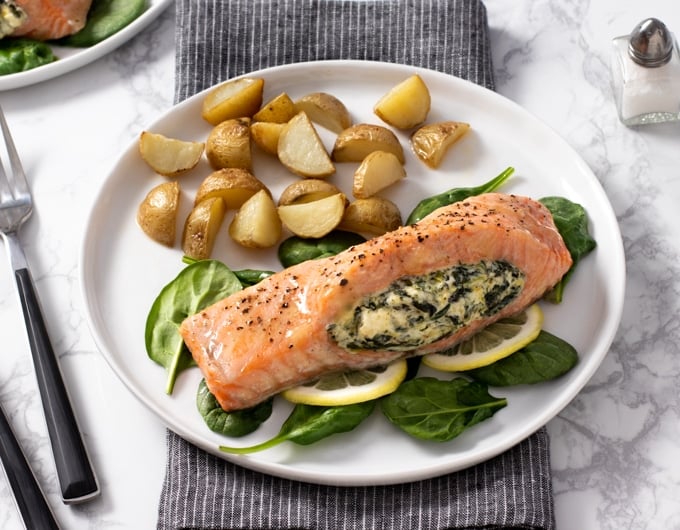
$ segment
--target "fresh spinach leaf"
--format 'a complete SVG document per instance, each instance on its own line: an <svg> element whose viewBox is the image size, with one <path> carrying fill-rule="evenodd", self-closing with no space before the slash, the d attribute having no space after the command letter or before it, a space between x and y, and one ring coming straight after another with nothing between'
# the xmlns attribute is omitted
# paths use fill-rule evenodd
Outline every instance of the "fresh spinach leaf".
<svg viewBox="0 0 680 530"><path fill-rule="evenodd" d="M293 236L283 241L279 247L278 252L279 260L284 267L289 267L309 260L329 257L339 253L354 245L362 243L366 241L364 237L358 234L339 230L336 230L321 238L302 238L298 236Z"/></svg>
<svg viewBox="0 0 680 530"><path fill-rule="evenodd" d="M436 195L421 200L408 217L406 223L408 225L415 224L438 208L481 194L491 192L499 188L514 172L514 168L509 167L494 178L483 184L475 187L461 188L454 188Z"/></svg>
<svg viewBox="0 0 680 530"><path fill-rule="evenodd" d="M285 441L289 441L302 445L309 445L334 434L350 431L356 427L371 414L375 406L375 400L344 406L325 407L297 404L282 426L280 431L274 438L259 444L243 448L220 446L220 450L228 453L239 454L247 454L271 448Z"/></svg>
<svg viewBox="0 0 680 530"><path fill-rule="evenodd" d="M475 380L491 386L507 386L525 384L534 384L554 379L570 371L578 363L578 354L575 348L563 340L543 330L533 342L511 355L487 366L464 372Z"/></svg>
<svg viewBox="0 0 680 530"><path fill-rule="evenodd" d="M196 401L197 407L208 428L217 433L233 437L241 437L254 431L271 416L273 405L273 399L269 399L251 408L230 412L223 410L214 395L210 392L204 378L199 384Z"/></svg>
<svg viewBox="0 0 680 530"><path fill-rule="evenodd" d="M546 197L538 200L550 210L556 226L562 237L574 263L561 280L544 298L548 301L558 303L562 302L564 290L579 261L596 247L596 242L589 233L587 213L582 206L562 197Z"/></svg>
<svg viewBox="0 0 680 530"><path fill-rule="evenodd" d="M496 412L507 405L506 398L497 398L489 394L486 385L461 378L456 378L447 381L429 377L419 377L403 383L395 392L382 399L381 403L382 411L389 421L410 435L420 439L443 442L451 440L468 428L490 417Z"/></svg>
<svg viewBox="0 0 680 530"><path fill-rule="evenodd" d="M0 75L4 75L26 71L53 62L57 60L50 46L45 43L31 39L25 38L5 38L0 40Z"/></svg>
<svg viewBox="0 0 680 530"><path fill-rule="evenodd" d="M55 42L62 46L85 47L93 46L116 33L128 25L141 15L146 10L146 0L94 0L89 10L85 26L75 34L60 39Z"/></svg>
<svg viewBox="0 0 680 530"><path fill-rule="evenodd" d="M272 271L259 270L251 269L242 269L233 271L236 276L244 287L252 286L258 283L264 279L276 273Z"/></svg>
<svg viewBox="0 0 680 530"><path fill-rule="evenodd" d="M163 288L152 305L146 321L145 334L145 342L147 354L151 359L167 369L168 377L165 392L171 395L177 376L181 371L195 364L179 332L179 326L185 318L218 301L242 289L241 283L231 270L217 260L201 260L193 263L182 270L177 277Z"/></svg>

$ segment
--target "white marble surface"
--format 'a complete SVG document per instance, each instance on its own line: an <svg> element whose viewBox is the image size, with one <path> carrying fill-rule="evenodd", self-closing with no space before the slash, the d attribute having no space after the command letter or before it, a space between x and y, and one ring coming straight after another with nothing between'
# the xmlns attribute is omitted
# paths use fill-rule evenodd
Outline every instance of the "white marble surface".
<svg viewBox="0 0 680 530"><path fill-rule="evenodd" d="M617 120L609 79L610 41L647 17L655 15L680 34L680 4L666 0L514 0L487 0L498 92L517 102L553 127L581 154L603 184L619 220L627 256L627 292L622 324L609 355L588 385L550 425L557 529L680 529L680 320L679 240L680 210L675 202L680 196L680 124L628 129ZM127 391L95 348L86 324L78 282L78 258L83 225L96 191L122 148L149 122L172 105L174 58L174 13L172 7L143 33L110 55L75 72L35 86L0 93L0 99L33 188L38 210L21 234L54 343L101 485L101 498L72 508L61 503L20 311L6 259L0 259L0 332L3 362L0 366L0 400L63 528L154 528L165 459L164 426ZM22 528L6 480L0 474L0 529Z"/></svg>

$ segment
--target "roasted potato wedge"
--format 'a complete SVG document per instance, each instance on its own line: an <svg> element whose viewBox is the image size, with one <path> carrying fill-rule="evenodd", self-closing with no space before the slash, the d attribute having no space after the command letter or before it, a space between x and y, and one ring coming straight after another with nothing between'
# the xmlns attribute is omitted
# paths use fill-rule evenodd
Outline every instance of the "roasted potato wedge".
<svg viewBox="0 0 680 530"><path fill-rule="evenodd" d="M177 218L180 199L180 188L178 182L165 182L152 188L138 207L137 216L137 221L142 230L152 239L164 245L171 247L175 244Z"/></svg>
<svg viewBox="0 0 680 530"><path fill-rule="evenodd" d="M260 190L264 190L271 195L267 187L258 179L247 170L240 168L226 168L216 171L207 176L200 184L195 197L194 204L196 205L205 200L215 197L221 197L225 203L227 209L237 209L241 207L243 203Z"/></svg>
<svg viewBox="0 0 680 530"><path fill-rule="evenodd" d="M221 197L212 197L197 204L191 211L186 220L184 227L182 241L182 248L185 255L197 260L206 259L210 258L213 249L217 234L225 216L226 208L224 201Z"/></svg>
<svg viewBox="0 0 680 530"><path fill-rule="evenodd" d="M311 202L342 192L339 188L333 184L325 180L309 178L296 181L284 189L279 198L278 206Z"/></svg>
<svg viewBox="0 0 680 530"><path fill-rule="evenodd" d="M208 93L202 102L202 116L209 124L216 125L225 120L243 117L251 117L260 109L263 99L264 80L260 78L250 78L246 77L227 81L217 86Z"/></svg>
<svg viewBox="0 0 680 530"><path fill-rule="evenodd" d="M142 131L139 140L139 150L142 158L155 172L168 177L175 177L195 167L203 155L205 144L201 142L185 141L167 137L161 134Z"/></svg>
<svg viewBox="0 0 680 530"><path fill-rule="evenodd" d="M432 168L437 168L441 163L444 156L451 146L456 142L470 129L470 124L463 122L449 121L425 125L415 131L411 137L411 145L414 152L425 164Z"/></svg>
<svg viewBox="0 0 680 530"><path fill-rule="evenodd" d="M362 162L369 153L376 151L384 151L393 153L403 165L405 159L402 146L395 134L384 126L369 124L356 124L342 131L337 137L331 155L333 161L340 162Z"/></svg>
<svg viewBox="0 0 680 530"><path fill-rule="evenodd" d="M251 137L254 143L267 153L275 156L277 155L279 138L282 131L286 124L282 123L266 122L252 122L250 126L250 131Z"/></svg>
<svg viewBox="0 0 680 530"><path fill-rule="evenodd" d="M370 197L406 177L406 172L404 167L397 157L397 156L390 152L380 151L374 151L365 158L355 172L353 178L353 188L352 192L355 198L362 199Z"/></svg>
<svg viewBox="0 0 680 530"><path fill-rule="evenodd" d="M253 115L253 120L261 122L282 123L286 123L297 113L294 102L285 91L263 105L259 111Z"/></svg>
<svg viewBox="0 0 680 530"><path fill-rule="evenodd" d="M229 234L234 241L243 246L250 248L268 248L273 246L280 240L282 232L282 224L271 196L264 190L260 190L247 200L236 213L229 227Z"/></svg>
<svg viewBox="0 0 680 530"><path fill-rule="evenodd" d="M206 144L206 155L212 169L231 168L242 168L250 170L252 165L250 126L250 118L238 118L226 120L215 126L208 136Z"/></svg>
<svg viewBox="0 0 680 530"><path fill-rule="evenodd" d="M352 120L350 113L343 103L336 97L330 94L323 92L314 92L306 95L295 101L295 108L297 112L304 111L312 121L335 133L339 133L343 130L351 126Z"/></svg>
<svg viewBox="0 0 680 530"><path fill-rule="evenodd" d="M425 122L430 110L431 99L428 87L419 75L414 74L389 90L374 106L374 113L387 124L399 129L411 129Z"/></svg>
<svg viewBox="0 0 680 530"><path fill-rule="evenodd" d="M327 177L335 172L335 167L329 156L323 143L312 123L305 112L300 112L288 122L281 132L279 139L277 153L279 159L284 166L292 172L302 177L317 178Z"/></svg>
<svg viewBox="0 0 680 530"><path fill-rule="evenodd" d="M375 196L364 199L358 199L347 206L343 218L338 227L338 229L359 233L367 233L375 235L380 235L398 228L402 225L401 213L397 205L391 201L380 197Z"/></svg>
<svg viewBox="0 0 680 530"><path fill-rule="evenodd" d="M337 227L343 217L345 206L345 197L343 193L339 193L311 202L301 203L279 206L278 213L284 225L295 235L305 238L317 238L325 236Z"/></svg>

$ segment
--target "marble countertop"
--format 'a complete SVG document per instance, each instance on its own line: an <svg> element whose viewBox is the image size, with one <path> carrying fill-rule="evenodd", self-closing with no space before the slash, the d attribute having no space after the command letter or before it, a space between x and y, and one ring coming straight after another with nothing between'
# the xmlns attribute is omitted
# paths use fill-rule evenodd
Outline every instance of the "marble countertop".
<svg viewBox="0 0 680 530"><path fill-rule="evenodd" d="M610 81L611 38L629 32L640 20L654 15L680 34L680 4L666 0L606 0L595 2L585 0L487 0L497 90L549 124L577 150L602 183L618 217L627 258L627 290L621 327L603 364L580 394L550 424L556 516L559 530L680 528L680 315L680 240L677 236L680 213L673 197L680 197L679 156L680 122L634 129L623 126L617 118ZM98 188L123 147L172 103L174 78L174 12L172 6L136 38L107 56L80 69L44 83L0 93L0 99L34 193L37 211L21 234L51 335L101 485L101 497L69 508L61 503L22 318L6 258L0 259L0 314L3 362L0 366L0 401L63 528L154 528L165 463L165 426L125 388L96 349L88 328L79 289L78 262L83 226ZM22 528L7 481L0 477L0 528Z"/></svg>

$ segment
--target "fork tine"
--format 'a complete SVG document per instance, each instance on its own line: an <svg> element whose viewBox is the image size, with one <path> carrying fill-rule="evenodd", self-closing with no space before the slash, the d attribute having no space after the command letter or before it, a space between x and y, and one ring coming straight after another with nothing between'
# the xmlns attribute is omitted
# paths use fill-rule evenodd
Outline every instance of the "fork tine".
<svg viewBox="0 0 680 530"><path fill-rule="evenodd" d="M0 108L0 123L9 160L11 170L8 175L5 169L4 164L0 164L0 196L4 201L6 198L6 193L8 198L14 197L14 199L27 198L30 194L24 172L5 117L1 107Z"/></svg>

